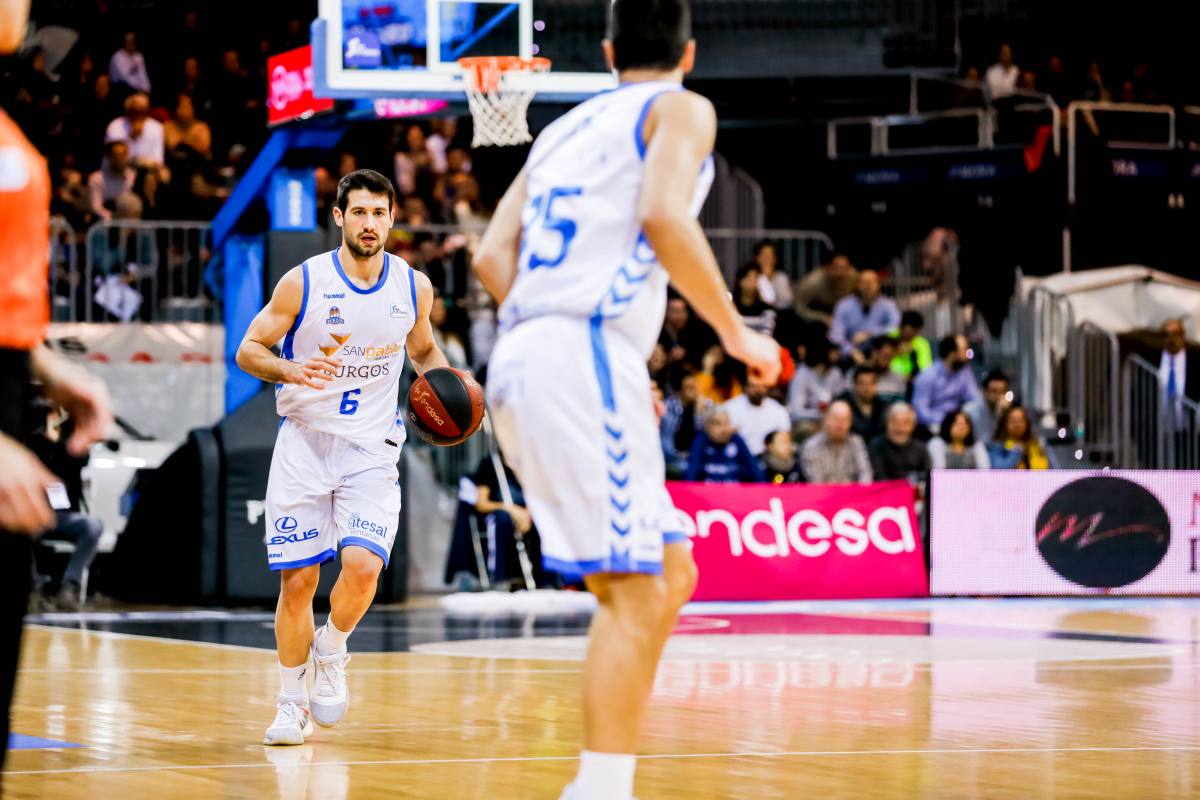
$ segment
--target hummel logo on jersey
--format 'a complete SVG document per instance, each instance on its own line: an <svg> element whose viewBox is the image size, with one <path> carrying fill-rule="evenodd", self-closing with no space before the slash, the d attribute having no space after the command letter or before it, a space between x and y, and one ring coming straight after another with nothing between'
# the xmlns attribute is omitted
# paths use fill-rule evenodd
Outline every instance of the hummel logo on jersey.
<svg viewBox="0 0 1200 800"><path fill-rule="evenodd" d="M330 333L329 336L337 343L334 345L321 345L317 347L323 354L327 358L332 356L338 349L342 345L350 338L351 334L341 335Z"/></svg>
<svg viewBox="0 0 1200 800"><path fill-rule="evenodd" d="M345 292L339 293L324 293L324 299L345 299Z"/></svg>
<svg viewBox="0 0 1200 800"><path fill-rule="evenodd" d="M344 324L345 320L340 315L340 309L336 306L331 306L329 312L326 322L330 325L339 325Z"/></svg>

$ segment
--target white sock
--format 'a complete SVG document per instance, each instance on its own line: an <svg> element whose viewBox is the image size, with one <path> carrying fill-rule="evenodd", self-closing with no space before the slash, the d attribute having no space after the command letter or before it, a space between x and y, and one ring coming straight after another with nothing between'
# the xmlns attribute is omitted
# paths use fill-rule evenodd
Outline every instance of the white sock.
<svg viewBox="0 0 1200 800"><path fill-rule="evenodd" d="M581 750L579 771L574 782L576 797L580 800L631 800L632 795L636 762L634 754L624 754L602 753Z"/></svg>
<svg viewBox="0 0 1200 800"><path fill-rule="evenodd" d="M295 667L287 667L279 663L281 686L281 694L293 698L307 700L308 694L305 678L306 674L306 664Z"/></svg>
<svg viewBox="0 0 1200 800"><path fill-rule="evenodd" d="M340 631L334 624L331 618L326 622L316 643L317 652L321 655L329 656L346 650L348 637L352 631L348 632Z"/></svg>

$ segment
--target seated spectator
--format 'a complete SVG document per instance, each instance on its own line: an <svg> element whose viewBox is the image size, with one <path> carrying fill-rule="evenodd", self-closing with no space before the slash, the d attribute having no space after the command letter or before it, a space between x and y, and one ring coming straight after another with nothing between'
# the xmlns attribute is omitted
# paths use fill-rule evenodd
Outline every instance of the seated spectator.
<svg viewBox="0 0 1200 800"><path fill-rule="evenodd" d="M908 387L907 376L893 370L892 366L895 361L897 350L897 340L890 336L879 336L872 340L870 366L877 372L877 397L886 404L899 400L905 400Z"/></svg>
<svg viewBox="0 0 1200 800"><path fill-rule="evenodd" d="M929 442L928 449L932 469L991 469L987 446L981 441L976 440L973 424L970 416L963 410L957 409L948 413L939 427L940 434Z"/></svg>
<svg viewBox="0 0 1200 800"><path fill-rule="evenodd" d="M780 430L768 434L765 441L765 448L758 461L768 483L778 484L804 483L804 475L797 454L795 445L790 431Z"/></svg>
<svg viewBox="0 0 1200 800"><path fill-rule="evenodd" d="M543 570L543 563L540 552L540 539L524 500L523 491L515 474L505 460L501 462L512 501L512 506L504 504L504 496L492 457L485 456L470 480L477 488L475 506L477 513L483 517L486 525L487 567L495 583L503 583L523 578L516 541L518 536L522 539L532 566L535 582L539 586L550 583Z"/></svg>
<svg viewBox="0 0 1200 800"><path fill-rule="evenodd" d="M827 329L831 326L833 310L837 303L856 290L859 274L846 255L839 253L834 255L830 261L819 269L809 272L797 282L794 294L795 312L802 318Z"/></svg>
<svg viewBox="0 0 1200 800"><path fill-rule="evenodd" d="M894 301L881 295L881 285L878 273L872 270L866 270L859 274L856 292L841 299L835 307L829 333L829 339L842 348L843 355L852 357L857 363L863 363L865 356L863 352L871 340L878 336L891 333L899 327L900 312Z"/></svg>
<svg viewBox="0 0 1200 800"><path fill-rule="evenodd" d="M752 329L768 336L773 336L777 317L777 311L765 302L759 292L758 285L760 273L758 266L752 263L743 267L738 271L735 283L734 299L735 305L745 324Z"/></svg>
<svg viewBox="0 0 1200 800"><path fill-rule="evenodd" d="M741 394L743 389L737 362L728 358L720 345L713 345L705 352L701 364L701 370L696 376L697 386L702 395L717 404L721 404Z"/></svg>
<svg viewBox="0 0 1200 800"><path fill-rule="evenodd" d="M747 382L744 393L726 402L723 407L729 415L730 421L736 431L745 441L751 453L757 457L763 451L767 435L775 431L790 430L791 422L787 411L782 404L767 396L768 386L750 377Z"/></svg>
<svg viewBox="0 0 1200 800"><path fill-rule="evenodd" d="M660 422L660 433L668 477L679 478L687 469L689 453L698 433L703 429L702 421L713 407L712 401L700 394L695 375L687 374L680 379L678 392L667 397L664 402L665 410Z"/></svg>
<svg viewBox="0 0 1200 800"><path fill-rule="evenodd" d="M177 96L176 108L173 115L163 126L164 145L168 151L183 147L189 148L196 156L206 160L212 157L212 133L208 124L196 118L195 108L191 97L182 93Z"/></svg>
<svg viewBox="0 0 1200 800"><path fill-rule="evenodd" d="M448 218L456 202L463 199L470 203L477 203L480 199L480 186L470 171L468 158L466 152L458 147L446 152L445 171L437 177L433 190L434 200L443 208L442 219Z"/></svg>
<svg viewBox="0 0 1200 800"><path fill-rule="evenodd" d="M806 424L819 421L825 408L831 400L845 390L845 377L837 363L841 359L838 349L826 341L823 348L826 356L820 358L820 344L811 359L804 344L796 345L795 350L797 367L788 388L788 410L793 422Z"/></svg>
<svg viewBox="0 0 1200 800"><path fill-rule="evenodd" d="M764 476L756 460L750 452L744 440L734 430L727 412L720 408L715 408L706 416L703 432L696 436L689 456L688 467L684 475L684 480L711 483L764 483Z"/></svg>
<svg viewBox="0 0 1200 800"><path fill-rule="evenodd" d="M652 378L661 385L668 385L667 376L667 357L665 349L660 342L655 344L647 363L648 370Z"/></svg>
<svg viewBox="0 0 1200 800"><path fill-rule="evenodd" d="M893 404L888 408L886 433L872 440L868 449L875 480L894 480L905 479L918 486L923 483L930 469L930 456L925 444L913 438L917 423L914 408L902 401Z"/></svg>
<svg viewBox="0 0 1200 800"><path fill-rule="evenodd" d="M163 124L149 116L150 100L147 94L138 92L126 98L123 115L111 121L106 130L106 142L121 141L128 143L130 161L136 166L163 166L165 158Z"/></svg>
<svg viewBox="0 0 1200 800"><path fill-rule="evenodd" d="M128 162L128 146L124 141L116 140L107 144L105 157L101 163L101 167L88 177L88 191L91 211L98 219L106 221L112 219L116 206L117 199L123 195L132 193L137 177L137 172Z"/></svg>
<svg viewBox="0 0 1200 800"><path fill-rule="evenodd" d="M688 303L681 297L672 294L668 300L660 342L667 349L668 365L687 364L696 369L700 366L706 351L715 341L715 336L704 323L693 318Z"/></svg>
<svg viewBox="0 0 1200 800"><path fill-rule="evenodd" d="M891 365L893 371L906 377L911 392L911 383L919 373L932 365L932 350L929 342L921 333L925 323L924 317L920 312L909 310L902 313L897 341L897 353Z"/></svg>
<svg viewBox="0 0 1200 800"><path fill-rule="evenodd" d="M400 194L405 196L414 195L424 198L432 198L437 173L434 158L428 147L423 129L418 124L412 124L405 134L405 149L396 151L394 158L394 170L397 188Z"/></svg>
<svg viewBox="0 0 1200 800"><path fill-rule="evenodd" d="M1017 404L1010 406L1001 413L992 441L988 445L988 453L992 469L1015 469L1044 470L1049 468L1048 456L1038 439L1025 408Z"/></svg>
<svg viewBox="0 0 1200 800"><path fill-rule="evenodd" d="M134 92L151 93L151 84L143 54L137 50L137 38L135 32L125 32L123 42L123 46L111 56L109 68L109 77L114 87L125 92Z"/></svg>
<svg viewBox="0 0 1200 800"><path fill-rule="evenodd" d="M821 431L808 438L801 447L801 462L804 475L810 483L826 484L869 483L874 479L868 453L861 437L851 431L852 413L848 403L842 400L835 400L826 410Z"/></svg>
<svg viewBox="0 0 1200 800"><path fill-rule="evenodd" d="M990 432L996 429L997 419L1011 401L1011 394L1009 390L1009 379L1003 371L997 369L989 372L985 375L983 394L964 405L962 409L971 419L972 426L975 431Z"/></svg>
<svg viewBox="0 0 1200 800"><path fill-rule="evenodd" d="M974 375L967 367L969 358L966 338L962 335L945 337L939 343L938 352L939 360L921 373L913 383L913 404L916 409L919 423L936 433L936 428L950 411L965 406L979 396L980 392Z"/></svg>
<svg viewBox="0 0 1200 800"><path fill-rule="evenodd" d="M851 387L837 399L844 401L852 410L852 421L851 430L865 442L870 441L885 431L886 404L877 397L877 373L871 366L862 366L852 372Z"/></svg>
<svg viewBox="0 0 1200 800"><path fill-rule="evenodd" d="M997 62L989 67L985 74L985 82L993 100L1009 97L1015 93L1021 70L1015 65L1013 58L1013 50L1009 44L1005 43L1000 46Z"/></svg>
<svg viewBox="0 0 1200 800"><path fill-rule="evenodd" d="M73 433L74 423L57 408L49 408L45 423L26 442L27 446L50 471L61 480L65 487L70 509L56 511L54 526L42 534L42 539L73 542L75 546L53 596L34 598L34 605L40 610L53 606L60 611L79 611L81 606L81 588L85 571L89 569L95 558L103 528L102 522L96 517L84 513L82 471L89 461L86 453L81 457L72 456L65 445ZM34 568L34 586L41 591L50 586Z"/></svg>
<svg viewBox="0 0 1200 800"><path fill-rule="evenodd" d="M778 252L776 244L769 240L763 240L756 244L753 253L754 262L759 268L760 273L758 283L759 292L762 298L767 304L776 309L791 309L794 299L790 277L778 268Z"/></svg>

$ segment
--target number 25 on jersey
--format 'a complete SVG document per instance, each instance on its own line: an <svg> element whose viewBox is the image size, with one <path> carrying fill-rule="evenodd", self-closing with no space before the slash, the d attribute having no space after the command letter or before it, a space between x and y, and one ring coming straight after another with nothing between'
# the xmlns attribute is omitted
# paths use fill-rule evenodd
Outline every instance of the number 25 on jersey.
<svg viewBox="0 0 1200 800"><path fill-rule="evenodd" d="M545 193L529 199L522 210L523 231L520 258L520 267L532 270L544 267L553 268L560 266L567 256L568 251L577 232L577 222L569 216L569 198L582 195L582 187L555 187Z"/></svg>

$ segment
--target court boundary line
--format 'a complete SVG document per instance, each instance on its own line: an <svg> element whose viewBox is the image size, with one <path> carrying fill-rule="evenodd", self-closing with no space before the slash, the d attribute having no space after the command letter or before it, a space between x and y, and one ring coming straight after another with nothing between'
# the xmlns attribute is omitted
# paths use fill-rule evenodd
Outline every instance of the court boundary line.
<svg viewBox="0 0 1200 800"><path fill-rule="evenodd" d="M121 632L100 630L33 623L27 623L26 628L49 632L71 632L112 638L159 642L177 645L192 645L256 653L274 653L274 649L226 643L221 643L162 637L146 634L137 634Z"/></svg>
<svg viewBox="0 0 1200 800"><path fill-rule="evenodd" d="M1002 748L947 748L841 751L757 751L714 753L650 754L636 756L639 761L687 759L796 758L920 755L1075 753L1171 752L1200 752L1200 744L1173 746L1081 747L1057 748L1050 747ZM428 759L395 759L324 761L288 764L287 768L304 767L361 766L411 766L465 764L563 762L578 761L578 755L564 756L526 756ZM101 774L112 773L187 771L233 769L276 769L280 766L269 761L262 763L197 764L189 765L161 765L134 767L110 767L92 766L36 770L4 770L3 775Z"/></svg>

